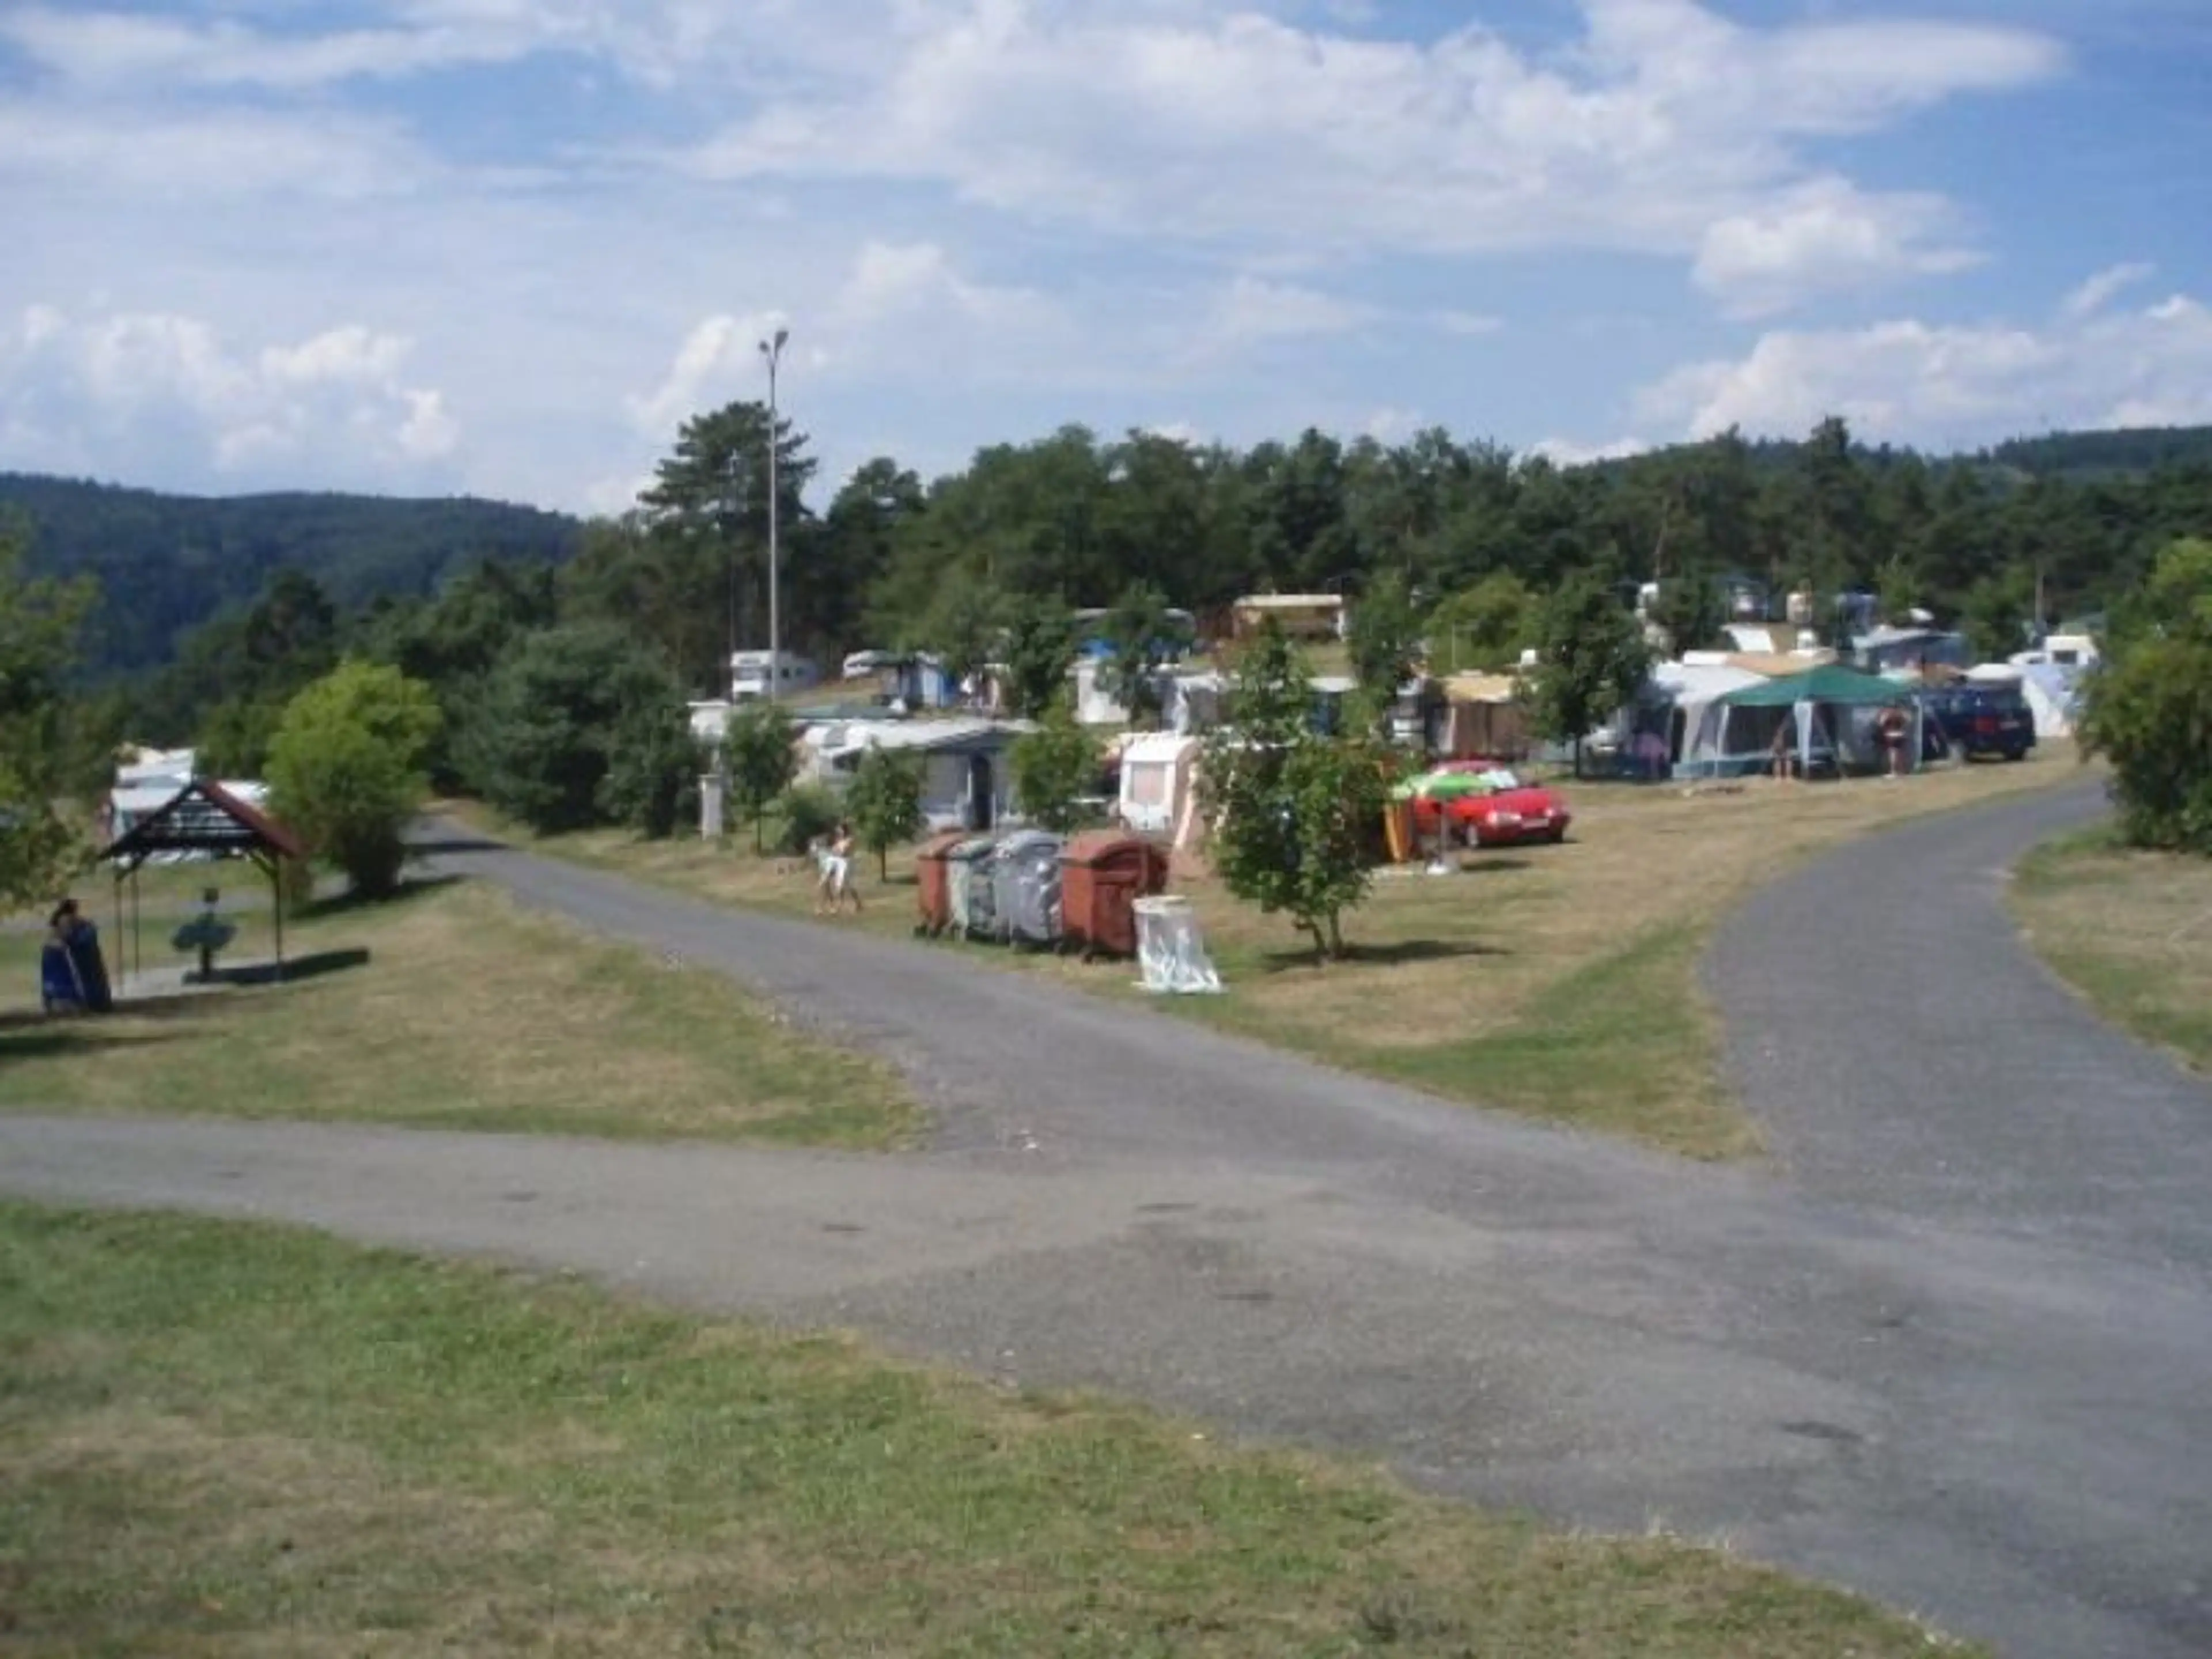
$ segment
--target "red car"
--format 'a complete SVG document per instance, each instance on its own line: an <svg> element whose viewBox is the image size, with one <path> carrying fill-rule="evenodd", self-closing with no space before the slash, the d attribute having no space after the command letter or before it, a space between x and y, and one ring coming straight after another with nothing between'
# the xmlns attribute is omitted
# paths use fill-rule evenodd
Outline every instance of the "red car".
<svg viewBox="0 0 2212 1659"><path fill-rule="evenodd" d="M1554 790L1500 767L1485 767L1481 774L1493 779L1512 778L1512 785L1485 793L1466 794L1439 801L1418 798L1413 803L1416 828L1433 833L1441 813L1444 823L1478 845L1490 847L1541 841L1563 842L1572 820L1565 799Z"/></svg>

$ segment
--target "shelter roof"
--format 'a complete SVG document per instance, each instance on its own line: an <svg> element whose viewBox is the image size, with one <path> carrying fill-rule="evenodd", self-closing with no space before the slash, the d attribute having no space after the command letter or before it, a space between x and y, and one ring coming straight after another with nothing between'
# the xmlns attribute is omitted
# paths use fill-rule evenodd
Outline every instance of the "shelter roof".
<svg viewBox="0 0 2212 1659"><path fill-rule="evenodd" d="M1234 602L1237 607L1255 611L1322 609L1341 609L1345 602L1342 595L1334 593L1279 594L1269 593L1243 596Z"/></svg>
<svg viewBox="0 0 2212 1659"><path fill-rule="evenodd" d="M1000 746L1033 728L1029 723L997 721L974 716L944 720L863 720L825 723L810 729L809 739L830 756L848 755L871 747L897 750L930 751ZM833 734L841 739L833 744L825 741Z"/></svg>
<svg viewBox="0 0 2212 1659"><path fill-rule="evenodd" d="M1516 677L1510 675L1468 672L1450 675L1443 681L1445 699L1455 703L1488 703L1513 702L1516 696L1518 685Z"/></svg>
<svg viewBox="0 0 2212 1659"><path fill-rule="evenodd" d="M1912 701L1911 689L1886 678L1838 665L1825 665L1796 675L1770 679L1728 693L1722 701L1738 707L1787 707L1805 702L1850 706L1902 704Z"/></svg>
<svg viewBox="0 0 2212 1659"><path fill-rule="evenodd" d="M156 853L198 852L304 860L307 850L294 832L217 782L193 780L109 846L100 855L104 860L136 866Z"/></svg>

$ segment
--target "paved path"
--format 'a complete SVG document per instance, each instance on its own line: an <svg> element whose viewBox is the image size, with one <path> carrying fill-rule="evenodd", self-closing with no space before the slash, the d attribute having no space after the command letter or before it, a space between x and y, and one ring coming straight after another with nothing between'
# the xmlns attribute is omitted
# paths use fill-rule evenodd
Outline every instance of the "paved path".
<svg viewBox="0 0 2212 1659"><path fill-rule="evenodd" d="M1765 998L1733 1063L1784 1141L1790 1173L1703 1169L1431 1101L1017 976L959 971L950 952L744 915L502 851L461 860L536 903L779 992L809 1016L889 1047L945 1114L939 1147L902 1160L306 1127L0 1119L0 1187L30 1194L291 1218L365 1238L564 1265L687 1304L866 1329L892 1345L1029 1383L1087 1383L1182 1407L1243 1431L1371 1452L1433 1488L1613 1530L1661 1522L1865 1590L2025 1656L2201 1656L2212 1650L2212 1295L2200 1231L2154 1180L2134 1228L2121 1195L2164 1132L2185 1182L2212 1110L2207 1092L2107 1035L2009 950L1987 872L2087 801L2059 799L1955 817L1882 842L1871 884L1851 852L1781 884L1729 927L1711 963L1715 989L1735 996L1748 975ZM2037 1045L1997 1077L2015 1126L1979 1179L1923 1177L1923 1158L1963 1159L1984 1120L1901 1113L1891 1069L1821 1064L1818 1090L1786 1088L1763 1046L1780 1006L1822 1001L1824 1045L1890 1024L1897 978L1953 972L1943 957L1908 951L1856 978L1800 947L1808 912L1839 954L1893 934L1839 914L1838 879L1905 927L1982 929L1984 1025L2027 1020ZM2119 1116L2083 1126L2067 1091L2034 1086L2043 1044L2078 1089L2108 1080ZM1966 1075L1918 1072L1922 1103ZM2039 1113L2066 1108L2064 1138L2037 1127Z"/></svg>

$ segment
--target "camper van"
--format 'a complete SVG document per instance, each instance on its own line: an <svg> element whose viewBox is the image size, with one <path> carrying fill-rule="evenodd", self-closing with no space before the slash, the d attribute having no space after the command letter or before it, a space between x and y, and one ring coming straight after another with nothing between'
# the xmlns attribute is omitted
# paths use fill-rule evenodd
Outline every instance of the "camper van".
<svg viewBox="0 0 2212 1659"><path fill-rule="evenodd" d="M787 652L772 653L763 651L738 651L731 656L731 694L732 702L774 696L779 698L811 689L820 682L819 668L809 659Z"/></svg>

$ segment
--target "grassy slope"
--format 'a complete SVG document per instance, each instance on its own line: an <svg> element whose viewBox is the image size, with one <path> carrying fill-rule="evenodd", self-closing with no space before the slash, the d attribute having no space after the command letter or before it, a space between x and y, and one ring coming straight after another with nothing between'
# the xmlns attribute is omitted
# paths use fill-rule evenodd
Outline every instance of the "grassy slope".
<svg viewBox="0 0 2212 1659"><path fill-rule="evenodd" d="M1631 1137L1688 1156L1724 1159L1756 1152L1759 1137L1719 1079L1717 1026L1698 988L1695 965L1712 925L1754 886L1814 853L1902 819L2075 779L2081 769L2055 747L2023 765L1946 769L1895 785L1878 780L1809 787L1755 781L1726 792L1566 785L1578 822L1568 844L1470 855L1464 873L1445 879L1390 872L1346 926L1355 959L1317 969L1286 922L1259 915L1204 876L1176 884L1194 901L1208 947L1231 987L1226 997L1176 999L1173 1011L1334 1064L1413 1084L1443 1095ZM806 872L751 855L747 839L721 849L691 840L649 844L607 831L525 844L719 901L804 916L811 901ZM1014 964L1113 994L1133 998L1128 969L969 945L977 963ZM914 922L913 890L898 860L892 885L865 880L867 915L838 922L903 938Z"/></svg>
<svg viewBox="0 0 2212 1659"><path fill-rule="evenodd" d="M421 887L388 906L328 910L288 930L294 960L366 952L368 960L286 984L179 996L103 1019L40 1020L33 1012L35 936L5 936L0 1012L0 1109L130 1111L379 1121L457 1128L560 1132L611 1136L742 1139L867 1147L900 1143L919 1127L919 1112L890 1067L800 1033L720 975L689 970L519 910L495 892L453 884ZM149 922L147 962L179 960ZM258 933L240 950L266 945Z"/></svg>
<svg viewBox="0 0 2212 1659"><path fill-rule="evenodd" d="M2019 867L2010 897L2030 944L2106 1017L2173 1053L2197 1071L2212 1073L2212 860L2130 850L2118 845L2108 830L2099 830L2062 839L2038 849Z"/></svg>
<svg viewBox="0 0 2212 1659"><path fill-rule="evenodd" d="M172 1218L88 1217L0 1206L0 1646L22 1656L236 1654L1288 1655L1802 1656L1926 1654L1925 1632L1847 1596L1657 1538L1616 1541L1551 1534L1413 1495L1377 1477L1298 1457L1221 1449L1185 1426L1089 1401L1006 1394L884 1364L833 1339L796 1340L627 1306L586 1289L358 1250L304 1233Z"/></svg>

